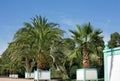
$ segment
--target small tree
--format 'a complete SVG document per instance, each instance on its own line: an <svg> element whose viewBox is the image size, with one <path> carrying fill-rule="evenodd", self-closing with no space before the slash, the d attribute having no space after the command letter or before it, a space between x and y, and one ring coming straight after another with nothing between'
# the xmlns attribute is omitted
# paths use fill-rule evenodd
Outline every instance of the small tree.
<svg viewBox="0 0 120 81"><path fill-rule="evenodd" d="M112 48L120 46L120 34L117 32L115 32L111 34L110 39L108 43L109 48Z"/></svg>

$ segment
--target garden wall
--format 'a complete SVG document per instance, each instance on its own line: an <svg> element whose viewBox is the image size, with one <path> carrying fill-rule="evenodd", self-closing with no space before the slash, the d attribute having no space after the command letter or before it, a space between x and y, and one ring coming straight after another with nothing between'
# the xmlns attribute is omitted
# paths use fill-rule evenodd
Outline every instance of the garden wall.
<svg viewBox="0 0 120 81"><path fill-rule="evenodd" d="M103 52L104 52L104 80L107 81L119 81L120 79L120 47L110 49L109 50L108 45L106 42L105 48Z"/></svg>

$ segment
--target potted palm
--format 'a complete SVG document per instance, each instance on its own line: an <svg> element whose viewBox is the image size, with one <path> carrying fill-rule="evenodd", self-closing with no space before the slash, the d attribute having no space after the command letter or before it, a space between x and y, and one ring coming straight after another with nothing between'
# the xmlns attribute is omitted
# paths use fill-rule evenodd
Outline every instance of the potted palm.
<svg viewBox="0 0 120 81"><path fill-rule="evenodd" d="M90 63L91 65L90 61L90 57L89 57L91 53L94 53L94 51L97 51L97 54L99 50L97 48L97 44L96 46L97 42L99 44L98 40L99 42L103 37L99 35L103 32L100 30L94 30L91 25L90 23L86 24L81 27L80 25L77 25L77 31L70 30L71 34L72 32L72 37L75 42L76 42L77 48L80 48L82 55L82 64L81 62L82 66L82 69L78 69L77 72L77 79L79 80L83 80L88 79L83 77L89 77L89 75L84 75L87 74L89 71L92 76L91 72L93 72L91 71L95 72L95 75L97 75L96 72L98 70L94 69L94 70L92 69ZM82 79L81 77L80 79L80 75L83 75ZM92 47L92 51L91 49Z"/></svg>
<svg viewBox="0 0 120 81"><path fill-rule="evenodd" d="M60 36L61 33L63 33L58 27L57 29L58 25L59 24L52 23L48 23L46 18L45 17L37 16L35 17L33 17L32 20L32 25L31 23L27 23L27 21L25 24L27 29L30 28L29 33L30 31L28 38L29 36L32 41L32 44L34 44L33 46L33 50L32 50L34 54L33 57L37 63L37 71L35 71L35 76L34 78L38 80L41 79L39 75L42 74L42 71L43 70L45 70L51 67L49 67L49 63L48 58L50 57L49 53L50 55L50 49L51 41ZM50 76L50 72L48 72L48 73ZM45 74L47 73L43 73L44 74ZM49 78L50 80L50 77Z"/></svg>

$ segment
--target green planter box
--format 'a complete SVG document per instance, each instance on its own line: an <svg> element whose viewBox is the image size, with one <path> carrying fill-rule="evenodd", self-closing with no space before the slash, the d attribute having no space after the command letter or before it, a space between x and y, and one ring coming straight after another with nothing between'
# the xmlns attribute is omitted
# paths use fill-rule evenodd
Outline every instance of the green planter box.
<svg viewBox="0 0 120 81"><path fill-rule="evenodd" d="M18 78L18 74L9 74L9 77L12 78Z"/></svg>
<svg viewBox="0 0 120 81"><path fill-rule="evenodd" d="M77 73L76 71L77 75L76 73L77 77L77 81L83 81L90 80L94 80L98 81L98 78L97 69L93 68L84 68L82 69L77 69Z"/></svg>
<svg viewBox="0 0 120 81"><path fill-rule="evenodd" d="M25 78L31 79L29 78L34 78L34 72L29 73L31 72L25 72Z"/></svg>
<svg viewBox="0 0 120 81"><path fill-rule="evenodd" d="M42 80L51 80L51 72L50 71L42 70L38 70L33 73L35 74L34 79L35 81Z"/></svg>

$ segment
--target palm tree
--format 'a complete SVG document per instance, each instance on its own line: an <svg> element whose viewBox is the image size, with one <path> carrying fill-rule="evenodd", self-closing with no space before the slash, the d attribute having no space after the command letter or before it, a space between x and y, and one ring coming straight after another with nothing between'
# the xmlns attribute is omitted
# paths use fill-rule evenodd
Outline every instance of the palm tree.
<svg viewBox="0 0 120 81"><path fill-rule="evenodd" d="M52 41L56 40L57 38L57 40L61 38L61 35L63 35L64 31L59 29L59 25L55 23L48 23L46 18L44 17L42 18L41 16L37 16L32 18L32 23L25 22L24 25L25 27L18 30L15 35L14 38L13 42L11 42L9 46L11 54L11 57L13 61L18 60L18 58L21 59L25 59L26 65L26 71L29 72L30 72L31 68L30 60L35 58L35 59L37 63L37 68L40 69L45 69L49 68L49 63L48 59L51 58L50 53L50 49L52 45Z"/></svg>
<svg viewBox="0 0 120 81"><path fill-rule="evenodd" d="M35 52L34 52L35 54L34 55L37 62L37 68L40 69L44 69L49 68L49 63L48 65L49 61L48 63L48 56L50 59L50 47L52 43L52 41L58 38L60 38L63 33L63 31L59 29L59 25L55 23L48 23L47 19L45 17L37 16L32 18L32 23L29 23L25 22L24 24L26 28L31 28L30 32L31 32L30 36L31 40L33 40L34 45L35 49L34 48Z"/></svg>
<svg viewBox="0 0 120 81"><path fill-rule="evenodd" d="M8 49L6 49L3 53L1 57L1 62L0 67L1 71L0 69L1 74L4 74L2 75L7 74L8 74L10 70L9 67L10 58L9 57Z"/></svg>
<svg viewBox="0 0 120 81"><path fill-rule="evenodd" d="M22 28L18 30L14 36L14 41L9 44L10 51L11 53L11 57L13 61L20 60L18 61L23 61L25 58L25 68L27 72L31 72L32 68L34 63L32 62L33 63L32 66L30 60L33 60L34 59L34 55L32 49L33 51L33 45L34 45L32 40L29 38L32 37L28 34L30 34L30 29L28 28Z"/></svg>
<svg viewBox="0 0 120 81"><path fill-rule="evenodd" d="M1 72L4 73L6 73L7 70L7 74L16 73L20 73L20 74L24 72L25 71L24 66L24 65L23 61L17 60L16 61L10 58L11 57L10 48L11 50L10 46L9 46L2 55L2 59L1 57L2 61ZM19 58L18 57L18 59L19 59Z"/></svg>
<svg viewBox="0 0 120 81"><path fill-rule="evenodd" d="M13 45L15 46L13 48L11 44L10 48L11 46L10 51L10 55L12 63L13 61L12 65L13 63L18 61L19 62L24 61L25 58L25 65L24 65L27 72L30 72L30 61L29 63L30 59L30 54L29 57L25 51L28 51L25 49L23 49L22 44L20 45L21 44L17 45ZM14 43L15 43L15 42L14 41Z"/></svg>
<svg viewBox="0 0 120 81"><path fill-rule="evenodd" d="M98 32L100 33L96 34L90 23L87 24L83 25L82 27L79 25L77 25L77 31L70 30L71 34L72 32L72 37L76 43L77 46L81 46L82 48L83 57L82 60L83 58L82 63L82 67L85 68L89 68L90 66L90 62L89 55L91 51L90 50L90 46L95 44L91 43L92 39L93 40L93 36L98 36L99 38L99 36L102 32L99 30ZM97 39L94 39L95 40L97 41Z"/></svg>

